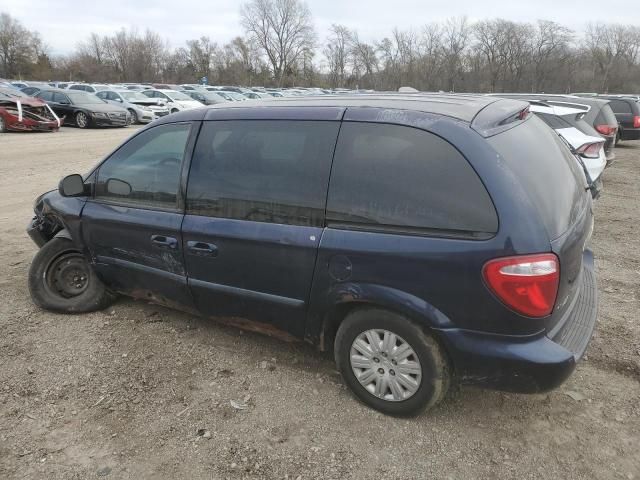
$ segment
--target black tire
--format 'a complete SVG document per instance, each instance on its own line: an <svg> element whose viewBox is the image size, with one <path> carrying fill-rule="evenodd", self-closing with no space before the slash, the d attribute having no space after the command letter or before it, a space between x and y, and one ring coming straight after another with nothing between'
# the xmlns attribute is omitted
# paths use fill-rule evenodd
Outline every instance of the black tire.
<svg viewBox="0 0 640 480"><path fill-rule="evenodd" d="M450 369L444 352L437 342L415 323L399 314L376 308L362 308L351 313L343 320L336 334L334 352L336 364L345 381L357 398L367 405L386 414L398 416L411 416L433 407L443 399L448 391L450 380ZM380 398L371 393L360 383L351 366L351 347L356 338L365 331L378 329L392 332L407 342L418 357L422 371L421 379L417 391L405 400L393 401Z"/></svg>
<svg viewBox="0 0 640 480"><path fill-rule="evenodd" d="M89 116L85 113L81 111L80 111L75 114L75 116L74 120L77 127L82 129L86 128L90 126L90 120Z"/></svg>
<svg viewBox="0 0 640 480"><path fill-rule="evenodd" d="M620 129L618 129L618 131L616 135L615 144L616 146L620 144L622 141L622 133Z"/></svg>
<svg viewBox="0 0 640 480"><path fill-rule="evenodd" d="M0 117L0 133L5 133L7 130L5 121L3 117Z"/></svg>
<svg viewBox="0 0 640 480"><path fill-rule="evenodd" d="M34 258L29 271L29 289L32 299L36 305L46 310L65 313L78 313L89 312L103 309L111 305L117 296L109 291L96 275L84 256L70 240L65 238L53 238L38 251Z"/></svg>
<svg viewBox="0 0 640 480"><path fill-rule="evenodd" d="M129 125L134 125L138 123L138 118L136 113L135 110L131 109L129 109L130 118Z"/></svg>
<svg viewBox="0 0 640 480"><path fill-rule="evenodd" d="M170 113L173 114L178 112L179 110L174 108L174 109L171 110Z"/></svg>

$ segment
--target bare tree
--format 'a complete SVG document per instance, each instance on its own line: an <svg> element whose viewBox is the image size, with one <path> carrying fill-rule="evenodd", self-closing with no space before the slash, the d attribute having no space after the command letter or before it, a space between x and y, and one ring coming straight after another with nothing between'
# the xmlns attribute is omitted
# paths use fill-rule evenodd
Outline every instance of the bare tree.
<svg viewBox="0 0 640 480"><path fill-rule="evenodd" d="M349 57L350 40L352 34L348 28L342 25L333 24L330 29L330 34L323 52L329 67L329 84L333 87L342 87L346 86L347 68Z"/></svg>
<svg viewBox="0 0 640 480"><path fill-rule="evenodd" d="M272 71L278 85L282 84L285 73L291 70L294 65L301 57L305 51L313 49L316 36L312 21L311 13L306 4L299 0L252 0L241 7L241 23L246 33L260 46L272 67Z"/></svg>
<svg viewBox="0 0 640 480"><path fill-rule="evenodd" d="M551 68L554 60L564 58L572 38L573 32L569 29L555 22L546 20L539 20L535 28L532 40L532 46L533 78L532 91L537 92L544 91L546 82L548 77L551 73Z"/></svg>
<svg viewBox="0 0 640 480"><path fill-rule="evenodd" d="M38 35L28 31L20 22L3 12L0 16L0 75L8 77L12 77L29 74L32 63L37 60L38 52L34 48L34 41L42 45Z"/></svg>
<svg viewBox="0 0 640 480"><path fill-rule="evenodd" d="M462 84L462 70L465 52L468 47L471 34L471 30L466 16L457 18L452 18L446 21L443 27L443 43L442 45L444 66L446 74L446 89L450 91L456 91L456 85Z"/></svg>

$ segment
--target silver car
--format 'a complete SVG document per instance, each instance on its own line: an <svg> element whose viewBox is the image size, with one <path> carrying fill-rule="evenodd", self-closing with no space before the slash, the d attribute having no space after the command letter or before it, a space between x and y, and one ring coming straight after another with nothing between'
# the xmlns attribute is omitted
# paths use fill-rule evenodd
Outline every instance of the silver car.
<svg viewBox="0 0 640 480"><path fill-rule="evenodd" d="M170 114L167 107L158 105L156 100L150 98L139 92L128 90L105 90L95 93L98 97L108 102L125 108L129 111L132 124L141 123L149 123L155 119Z"/></svg>

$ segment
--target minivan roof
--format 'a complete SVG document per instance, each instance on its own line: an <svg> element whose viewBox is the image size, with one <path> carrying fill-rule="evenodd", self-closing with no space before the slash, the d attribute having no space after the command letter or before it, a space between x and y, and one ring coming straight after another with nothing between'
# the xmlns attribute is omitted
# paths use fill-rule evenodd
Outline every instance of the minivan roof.
<svg viewBox="0 0 640 480"><path fill-rule="evenodd" d="M526 104L520 101L468 94L412 94L377 93L373 94L338 95L268 98L251 102L253 107L261 106L322 107L362 107L385 108L416 111L444 115L464 121L471 122L480 111L493 104L500 103L500 110L509 110L511 106L514 111L519 108L525 108ZM242 102L235 104L223 104L215 105L208 108L248 108Z"/></svg>

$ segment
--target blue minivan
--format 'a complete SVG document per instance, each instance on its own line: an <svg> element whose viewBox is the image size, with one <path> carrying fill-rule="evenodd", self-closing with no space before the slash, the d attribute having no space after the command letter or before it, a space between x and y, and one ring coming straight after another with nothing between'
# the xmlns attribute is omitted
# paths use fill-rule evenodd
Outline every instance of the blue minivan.
<svg viewBox="0 0 640 480"><path fill-rule="evenodd" d="M593 227L592 200L582 171L561 139L539 119L529 114L526 102L485 96L376 94L288 98L222 105L182 112L159 119L129 138L87 175L68 175L55 190L38 197L28 234L41 247L30 269L29 286L34 303L48 310L75 313L106 308L119 293L210 317L234 319L246 328L302 339L334 354L337 366L353 393L366 404L388 414L410 415L439 402L453 382L518 392L539 392L555 388L569 376L586 349L596 323L597 293L592 255L587 246Z"/></svg>

